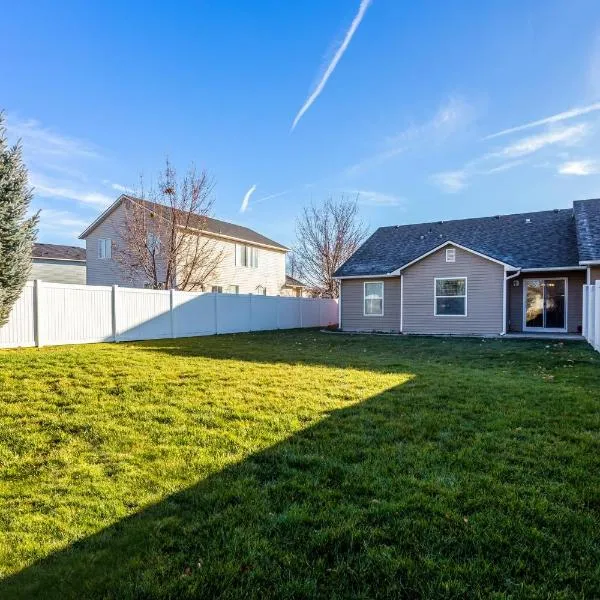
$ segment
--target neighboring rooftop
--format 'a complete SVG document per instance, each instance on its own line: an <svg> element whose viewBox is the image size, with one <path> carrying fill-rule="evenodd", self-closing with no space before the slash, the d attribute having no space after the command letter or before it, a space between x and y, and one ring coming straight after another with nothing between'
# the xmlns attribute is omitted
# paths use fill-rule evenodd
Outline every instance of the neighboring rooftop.
<svg viewBox="0 0 600 600"><path fill-rule="evenodd" d="M564 209L427 223L386 227L379 228L334 275L341 276L381 275L390 273L418 258L446 242L451 241L517 268L542 268L579 266L579 260L600 260L600 200L588 200L575 203L575 209Z"/></svg>
<svg viewBox="0 0 600 600"><path fill-rule="evenodd" d="M283 251L288 251L287 247L253 230L243 226L205 216L195 215L191 215L189 226L212 234L224 236L261 245L270 246ZM128 200L144 206L154 212L160 214L161 212L167 217L170 213L170 207L138 198L133 196L123 195L110 207L80 235L80 239L84 238L101 222L124 200ZM179 211L181 215L186 214Z"/></svg>
<svg viewBox="0 0 600 600"><path fill-rule="evenodd" d="M285 285L289 287L307 287L306 284L305 284L294 278L286 274L286 278Z"/></svg>
<svg viewBox="0 0 600 600"><path fill-rule="evenodd" d="M40 243L35 243L32 252L32 258L36 258L62 260L85 261L86 259L86 249L82 247L63 245Z"/></svg>
<svg viewBox="0 0 600 600"><path fill-rule="evenodd" d="M578 253L580 261L600 261L600 200L593 200L588 200L574 201L573 207L576 225Z"/></svg>

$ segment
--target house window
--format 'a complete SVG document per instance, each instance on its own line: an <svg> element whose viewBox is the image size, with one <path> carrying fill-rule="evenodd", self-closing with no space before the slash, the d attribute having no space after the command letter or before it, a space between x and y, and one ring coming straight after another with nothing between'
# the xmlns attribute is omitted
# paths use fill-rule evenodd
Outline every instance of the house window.
<svg viewBox="0 0 600 600"><path fill-rule="evenodd" d="M237 285L229 285L228 287L227 285L226 293L231 294L239 294L239 286Z"/></svg>
<svg viewBox="0 0 600 600"><path fill-rule="evenodd" d="M211 291L213 293L223 293L223 287L221 286L212 286Z"/></svg>
<svg viewBox="0 0 600 600"><path fill-rule="evenodd" d="M98 259L110 259L112 254L112 243L111 239L98 239Z"/></svg>
<svg viewBox="0 0 600 600"><path fill-rule="evenodd" d="M256 288L258 296L259 295L267 295L267 290L265 286L260 285Z"/></svg>
<svg viewBox="0 0 600 600"><path fill-rule="evenodd" d="M383 316L383 304L384 286L383 282L364 282L364 316Z"/></svg>
<svg viewBox="0 0 600 600"><path fill-rule="evenodd" d="M467 312L467 278L436 278L434 292L435 297L434 316L466 316Z"/></svg>
<svg viewBox="0 0 600 600"><path fill-rule="evenodd" d="M446 262L450 263L454 263L456 258L455 249L453 248L450 248L446 249Z"/></svg>
<svg viewBox="0 0 600 600"><path fill-rule="evenodd" d="M235 244L235 265L238 266L258 268L258 249L254 247L241 244Z"/></svg>

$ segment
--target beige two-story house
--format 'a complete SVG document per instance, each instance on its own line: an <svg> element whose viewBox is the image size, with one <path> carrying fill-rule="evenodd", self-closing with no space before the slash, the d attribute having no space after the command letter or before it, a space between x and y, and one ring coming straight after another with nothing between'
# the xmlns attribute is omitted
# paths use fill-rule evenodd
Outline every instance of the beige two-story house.
<svg viewBox="0 0 600 600"><path fill-rule="evenodd" d="M231 223L203 216L190 220L189 229L196 231L198 235L210 238L221 255L218 267L205 284L203 292L279 295L286 286L285 259L288 248L251 229ZM126 215L125 202L133 202L159 213L162 206L127 195L122 195L99 216L80 236L86 243L87 285L116 285L132 287L147 287L149 282L140 276L134 277L115 259L118 251L123 251L122 233Z"/></svg>

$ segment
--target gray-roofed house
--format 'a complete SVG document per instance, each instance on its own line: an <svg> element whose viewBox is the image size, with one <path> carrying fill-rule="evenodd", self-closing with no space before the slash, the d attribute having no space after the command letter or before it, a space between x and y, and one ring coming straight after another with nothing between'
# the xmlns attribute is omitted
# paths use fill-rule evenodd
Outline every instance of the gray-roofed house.
<svg viewBox="0 0 600 600"><path fill-rule="evenodd" d="M281 296L302 297L306 297L308 294L308 286L293 277L289 275L286 275L285 283L282 289Z"/></svg>
<svg viewBox="0 0 600 600"><path fill-rule="evenodd" d="M35 243L32 252L32 266L29 279L33 280L37 279L49 282L71 284L86 284L86 252L85 248L74 246L40 243Z"/></svg>
<svg viewBox="0 0 600 600"><path fill-rule="evenodd" d="M345 330L394 332L419 334L500 335L510 332L557 332L582 333L582 285L600 279L600 199L574 201L573 208L379 228L334 275L341 281L340 304L340 327Z"/></svg>
<svg viewBox="0 0 600 600"><path fill-rule="evenodd" d="M212 292L272 295L280 295L285 285L285 256L289 248L249 228L209 217L198 217L189 221L189 229L198 229L198 235L209 237L223 250L223 258L216 273L206 286L205 291ZM141 279L132 279L123 267L114 258L116 248L121 242L121 232L125 222L125 202L134 202L155 214L167 211L167 207L128 195L122 195L79 235L86 243L87 269L87 285L116 285L134 287L144 287L149 283Z"/></svg>

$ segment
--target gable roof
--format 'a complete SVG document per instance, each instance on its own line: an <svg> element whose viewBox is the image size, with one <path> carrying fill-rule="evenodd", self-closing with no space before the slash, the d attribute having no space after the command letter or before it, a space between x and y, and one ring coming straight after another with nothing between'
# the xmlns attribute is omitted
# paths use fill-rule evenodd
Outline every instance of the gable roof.
<svg viewBox="0 0 600 600"><path fill-rule="evenodd" d="M334 275L338 277L382 275L388 274L412 262L447 242L453 242L505 264L520 268L578 267L579 259L575 221L572 208L547 211L397 226L379 228Z"/></svg>
<svg viewBox="0 0 600 600"><path fill-rule="evenodd" d="M306 284L305 284L294 278L286 274L285 286L292 287L303 287L303 288L307 287Z"/></svg>
<svg viewBox="0 0 600 600"><path fill-rule="evenodd" d="M269 247L283 251L288 251L287 247L249 228L228 222L205 216L195 215L191 215L189 224L191 228L194 228L216 236L220 236L256 244ZM161 214L166 217L170 215L171 208L164 205L145 200L128 195L122 195L87 228L78 238L84 239L111 213L125 200L129 200L146 207L153 212Z"/></svg>
<svg viewBox="0 0 600 600"><path fill-rule="evenodd" d="M580 261L600 261L600 199L579 200L573 203L573 208L576 225L577 239L577 245Z"/></svg>
<svg viewBox="0 0 600 600"><path fill-rule="evenodd" d="M86 261L86 249L80 247L74 246L39 243L34 243L32 253L32 258L79 261Z"/></svg>

